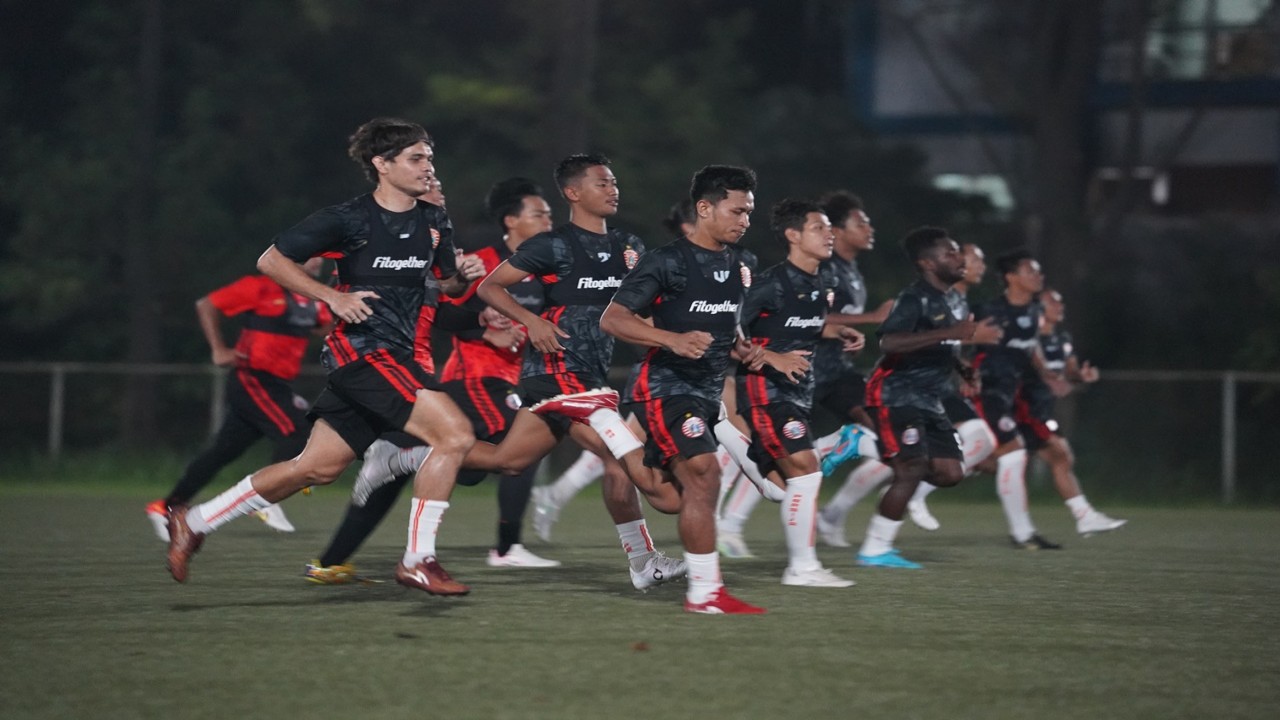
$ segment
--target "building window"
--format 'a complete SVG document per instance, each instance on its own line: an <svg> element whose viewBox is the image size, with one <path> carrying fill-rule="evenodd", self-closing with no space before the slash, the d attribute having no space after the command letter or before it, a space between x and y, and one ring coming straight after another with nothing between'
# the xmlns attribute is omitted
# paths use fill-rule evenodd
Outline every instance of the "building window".
<svg viewBox="0 0 1280 720"><path fill-rule="evenodd" d="M1280 76L1280 8L1275 0L1157 0L1153 4L1143 50L1147 77L1154 80L1196 80L1251 76ZM1121 2L1108 5L1101 73L1103 82L1129 82L1131 45L1128 35L1130 4Z"/></svg>

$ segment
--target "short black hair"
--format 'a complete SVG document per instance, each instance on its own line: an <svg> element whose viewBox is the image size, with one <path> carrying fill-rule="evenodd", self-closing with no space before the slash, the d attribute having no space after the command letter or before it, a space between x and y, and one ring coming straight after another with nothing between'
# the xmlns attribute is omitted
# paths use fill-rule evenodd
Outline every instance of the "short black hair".
<svg viewBox="0 0 1280 720"><path fill-rule="evenodd" d="M787 248L789 243L785 234L786 229L802 230L810 213L823 213L822 208L815 202L804 199L786 198L775 203L771 210L770 226L783 248Z"/></svg>
<svg viewBox="0 0 1280 720"><path fill-rule="evenodd" d="M997 257L995 264L1000 281L1004 284L1006 275L1017 271L1019 266L1025 261L1034 260L1033 254L1027 248L1017 248L1006 252Z"/></svg>
<svg viewBox="0 0 1280 720"><path fill-rule="evenodd" d="M663 228L667 230L670 235L683 238L684 232L682 225L695 223L696 215L693 200L686 198L672 205L668 213L661 221Z"/></svg>
<svg viewBox="0 0 1280 720"><path fill-rule="evenodd" d="M864 210L864 206L860 197L845 190L836 190L823 195L818 202L834 227L843 227L849 216L855 212Z"/></svg>
<svg viewBox="0 0 1280 720"><path fill-rule="evenodd" d="M695 204L704 199L714 204L724 200L731 191L754 192L757 181L754 171L744 167L721 165L708 165L696 172L692 180L690 190L690 199Z"/></svg>
<svg viewBox="0 0 1280 720"><path fill-rule="evenodd" d="M948 231L942 227L925 226L913 230L904 238L903 245L911 262L915 264L938 245L940 241L949 237Z"/></svg>
<svg viewBox="0 0 1280 720"><path fill-rule="evenodd" d="M372 162L373 157L382 157L386 160L390 161L406 148L420 142L425 142L428 146L435 147L431 137L421 125L397 118L382 117L373 119L360 126L349 138L348 156L361 166L367 178L372 182L378 182L378 173Z"/></svg>
<svg viewBox="0 0 1280 720"><path fill-rule="evenodd" d="M531 196L543 197L542 189L531 179L523 177L513 177L495 183L490 189L485 202L486 209L491 219L495 221L504 233L506 229L504 218L511 216L519 215L523 207L524 198Z"/></svg>
<svg viewBox="0 0 1280 720"><path fill-rule="evenodd" d="M577 153L564 158L557 166L554 173L554 179L561 192L572 182L582 177L590 167L601 166L609 166L612 162L605 156L598 153Z"/></svg>

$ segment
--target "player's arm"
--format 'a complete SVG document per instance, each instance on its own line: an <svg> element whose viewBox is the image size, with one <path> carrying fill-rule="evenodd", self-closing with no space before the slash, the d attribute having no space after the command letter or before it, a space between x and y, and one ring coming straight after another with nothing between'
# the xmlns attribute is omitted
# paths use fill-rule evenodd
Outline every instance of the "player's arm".
<svg viewBox="0 0 1280 720"><path fill-rule="evenodd" d="M225 315L219 310L207 294L195 303L196 314L203 334L211 349L211 362L220 367L228 367L236 364L239 359L245 358L244 354L237 351L226 344L222 333L221 322Z"/></svg>
<svg viewBox="0 0 1280 720"><path fill-rule="evenodd" d="M952 326L922 331L909 331L889 332L882 335L880 342L881 350L886 353L904 353L931 347L943 342L957 342L962 345L974 345L993 344L999 340L1003 333L992 318L986 318L981 321L975 321L972 316Z"/></svg>
<svg viewBox="0 0 1280 720"><path fill-rule="evenodd" d="M686 358L700 358L710 345L713 337L708 333L700 331L677 333L658 328L647 322L635 312L615 301L607 306L600 320L600 327L606 333L622 341L647 347L660 347Z"/></svg>
<svg viewBox="0 0 1280 720"><path fill-rule="evenodd" d="M533 313L521 305L510 293L508 288L524 279L530 273L512 266L508 261L504 261L482 281L477 290L477 296L486 304L517 323L526 327L530 343L541 353L557 353L565 350L558 340L569 335L553 323Z"/></svg>
<svg viewBox="0 0 1280 720"><path fill-rule="evenodd" d="M287 289L327 304L334 315L345 322L358 323L372 316L372 309L367 302L380 298L374 291L341 292L318 281L303 269L302 264L286 256L276 245L271 245L257 261L257 269Z"/></svg>
<svg viewBox="0 0 1280 720"><path fill-rule="evenodd" d="M458 252L456 256L456 273L439 279L439 284L442 292L450 297L459 297L465 294L473 282L478 280L484 276L486 271L482 258L473 254L463 254Z"/></svg>
<svg viewBox="0 0 1280 720"><path fill-rule="evenodd" d="M887 300L871 312L857 313L829 313L827 322L834 325L849 326L884 323L894 303L894 300Z"/></svg>

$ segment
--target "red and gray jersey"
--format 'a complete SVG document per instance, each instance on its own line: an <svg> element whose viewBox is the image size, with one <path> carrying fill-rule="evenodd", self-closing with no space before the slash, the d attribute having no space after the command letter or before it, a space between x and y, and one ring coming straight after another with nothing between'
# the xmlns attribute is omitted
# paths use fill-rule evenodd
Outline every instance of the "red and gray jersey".
<svg viewBox="0 0 1280 720"><path fill-rule="evenodd" d="M614 338L604 333L598 325L601 315L630 269L636 266L644 252L644 245L636 235L613 229L602 235L568 223L529 239L520 246L508 261L512 267L531 274L542 284L545 303L541 316L554 323L569 335L559 339L564 351L546 355L530 347L526 353L521 371L521 378L566 373L582 375L600 386L605 386L614 348Z"/></svg>
<svg viewBox="0 0 1280 720"><path fill-rule="evenodd" d="M885 354L878 363L866 387L866 406L871 407L914 407L940 415L944 414L943 399L958 392L955 380L960 348L959 340L948 340L910 352ZM897 298L888 316L877 332L880 337L900 333L916 333L954 326L966 319L969 309L963 297L953 289L942 292L922 279L905 288Z"/></svg>
<svg viewBox="0 0 1280 720"><path fill-rule="evenodd" d="M239 367L262 371L284 380L291 380L297 376L309 338L314 330L330 323L331 315L326 305L286 290L268 276L256 275L244 277L212 292L206 297L225 316L244 315L244 325L234 348L245 357L237 363Z"/></svg>
<svg viewBox="0 0 1280 720"><path fill-rule="evenodd" d="M742 319L743 326L754 343L765 346L770 351L782 354L797 350L813 351L819 342L826 317L835 298L831 275L822 267L816 275L808 273L785 261L764 271L756 277L747 294ZM740 364L736 374L738 404L742 407L762 406L774 403L790 403L801 409L811 409L814 395L814 372L812 368L797 382L792 382L787 376L767 365L755 372Z"/></svg>
<svg viewBox="0 0 1280 720"><path fill-rule="evenodd" d="M419 200L411 210L397 214L379 207L369 193L340 204L318 211L275 239L275 245L283 255L299 263L318 255L336 259L339 290L346 292L367 290L376 292L380 298L368 301L373 315L357 325L340 322L327 339L322 357L325 367L332 370L381 348L421 355L429 345L429 329L434 316L433 277L443 279L457 274L452 225L443 208Z"/></svg>
<svg viewBox="0 0 1280 720"><path fill-rule="evenodd" d="M625 395L628 402L646 402L655 398L691 395L719 403L722 394L724 378L731 361L730 354L736 339L745 292L752 284L751 271L739 250L730 246L718 252L704 249L682 238L648 253L624 280L612 301L639 315L652 315L655 327L674 332L704 331L713 335L712 343L702 359L684 358L663 348L651 348L628 382Z"/></svg>

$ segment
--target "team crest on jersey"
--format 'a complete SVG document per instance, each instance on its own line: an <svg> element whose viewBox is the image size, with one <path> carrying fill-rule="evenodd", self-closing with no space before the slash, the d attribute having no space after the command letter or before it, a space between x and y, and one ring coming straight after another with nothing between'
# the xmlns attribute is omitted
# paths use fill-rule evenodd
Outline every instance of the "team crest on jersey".
<svg viewBox="0 0 1280 720"><path fill-rule="evenodd" d="M1032 318L1028 316L1021 316L1017 318L1016 322L1018 326L1024 329L1030 328L1032 323Z"/></svg>
<svg viewBox="0 0 1280 720"><path fill-rule="evenodd" d="M835 298L835 293L833 289L828 289L826 292L826 303L828 307L833 307Z"/></svg>
<svg viewBox="0 0 1280 720"><path fill-rule="evenodd" d="M522 406L522 402L520 396L514 392L510 392L505 399L505 403L511 410L519 410Z"/></svg>
<svg viewBox="0 0 1280 720"><path fill-rule="evenodd" d="M1051 432L1055 433L1059 430L1059 425L1057 421L1053 419L1048 419L1045 423L1046 428Z"/></svg>
<svg viewBox="0 0 1280 720"><path fill-rule="evenodd" d="M639 254L636 250L631 247L627 247L624 251L623 260L626 267L629 270L633 269L638 262Z"/></svg>
<svg viewBox="0 0 1280 720"><path fill-rule="evenodd" d="M681 431L687 438L698 438L705 434L707 427L705 422L702 418L694 416L690 416L681 424Z"/></svg>
<svg viewBox="0 0 1280 720"><path fill-rule="evenodd" d="M798 440L804 437L807 432L807 427L802 421L796 420L792 420L784 424L782 429L782 433L787 439L794 440Z"/></svg>
<svg viewBox="0 0 1280 720"><path fill-rule="evenodd" d="M437 228L430 228L429 232L432 238L432 246L433 250L437 248L441 240L441 235Z"/></svg>
<svg viewBox="0 0 1280 720"><path fill-rule="evenodd" d="M918 429L914 427L910 427L903 431L901 440L904 445L914 445L919 443L920 439L920 433Z"/></svg>
<svg viewBox="0 0 1280 720"><path fill-rule="evenodd" d="M740 271L743 288L750 288L752 283L752 277L750 269L744 264L740 264Z"/></svg>
<svg viewBox="0 0 1280 720"><path fill-rule="evenodd" d="M726 281L729 276L729 270L718 270L713 272L713 279L717 282L722 283Z"/></svg>
<svg viewBox="0 0 1280 720"><path fill-rule="evenodd" d="M602 251L596 252L599 262L607 262L611 257L611 253Z"/></svg>
<svg viewBox="0 0 1280 720"><path fill-rule="evenodd" d="M1062 349L1063 355L1067 357L1071 356L1073 353L1073 347L1072 343L1068 342L1063 344Z"/></svg>
<svg viewBox="0 0 1280 720"><path fill-rule="evenodd" d="M1011 432L1016 429L1017 425L1016 421L1011 417L1006 415L1000 418L997 423L998 429L1004 432Z"/></svg>
<svg viewBox="0 0 1280 720"><path fill-rule="evenodd" d="M953 316L956 320L963 321L966 315L966 308L959 306L954 306L951 311Z"/></svg>

